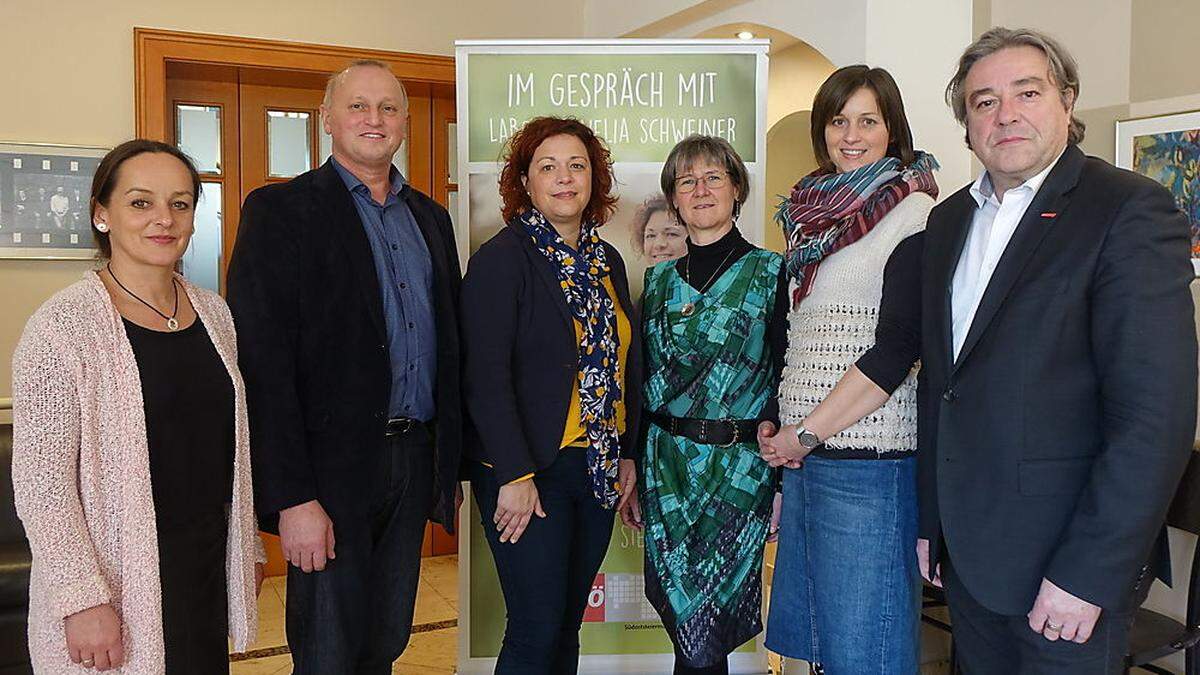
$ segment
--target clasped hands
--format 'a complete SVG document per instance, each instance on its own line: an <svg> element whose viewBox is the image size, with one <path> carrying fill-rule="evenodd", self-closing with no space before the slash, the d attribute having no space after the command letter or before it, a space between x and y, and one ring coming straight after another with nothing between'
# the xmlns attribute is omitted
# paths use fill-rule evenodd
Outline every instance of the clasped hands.
<svg viewBox="0 0 1200 675"><path fill-rule="evenodd" d="M787 425L777 429L775 424L769 421L764 421L759 424L757 436L761 457L772 467L799 468L803 465L803 461L809 450L800 445L796 425Z"/></svg>

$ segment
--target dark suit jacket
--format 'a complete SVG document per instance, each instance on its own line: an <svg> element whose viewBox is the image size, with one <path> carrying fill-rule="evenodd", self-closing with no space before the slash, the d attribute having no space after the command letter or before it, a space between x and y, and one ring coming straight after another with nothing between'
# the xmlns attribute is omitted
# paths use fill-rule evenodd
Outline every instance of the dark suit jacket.
<svg viewBox="0 0 1200 675"><path fill-rule="evenodd" d="M578 349L573 320L552 265L524 234L510 224L483 245L470 259L463 283L460 311L463 331L464 371L464 396L473 427L464 450L465 457L493 465L498 483L502 484L551 465L559 453L570 402L579 372ZM641 397L641 346L639 325L630 298L625 267L617 250L605 242L605 249L618 302L631 323L632 341L628 348L622 393L626 416L626 429L620 440L620 457L633 458Z"/></svg>
<svg viewBox="0 0 1200 675"><path fill-rule="evenodd" d="M1165 513L1193 445L1197 404L1197 346L1190 289L1189 226L1166 190L1149 179L1116 168L1069 145L1029 206L990 280L957 361L952 363L951 282L977 205L965 187L934 209L928 219L923 267L922 388L920 398L920 490L921 536L932 540L934 561L944 545L961 580L981 604L998 613L1017 615L1029 612L1043 577L1076 596L1108 610L1126 609L1135 583L1163 531ZM1169 560L1162 545L1153 570L1169 581Z"/></svg>
<svg viewBox="0 0 1200 675"><path fill-rule="evenodd" d="M228 273L227 297L238 331L241 369L247 388L256 502L265 530L275 531L278 511L316 498L335 521L340 514L355 518L365 512L375 460L385 451L385 427L390 397L391 377L381 294L368 238L348 191L331 163L284 183L262 187L247 195ZM409 207L431 253L437 349L435 459L435 495L430 517L452 530L454 514L454 491L461 451L462 419L456 301L461 276L451 222L445 208L409 186L400 194Z"/></svg>

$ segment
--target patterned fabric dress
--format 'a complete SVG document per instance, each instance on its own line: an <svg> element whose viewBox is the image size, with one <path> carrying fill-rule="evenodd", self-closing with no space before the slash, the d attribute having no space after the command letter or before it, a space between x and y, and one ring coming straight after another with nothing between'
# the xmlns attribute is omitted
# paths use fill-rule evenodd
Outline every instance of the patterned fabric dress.
<svg viewBox="0 0 1200 675"><path fill-rule="evenodd" d="M774 490L772 470L759 456L755 437L726 448L699 444L648 422L640 485L646 529L646 595L660 615L677 648L693 668L719 661L761 631L761 567ZM773 306L782 260L778 254L756 249L734 262L702 296L682 279L671 262L646 270L643 325L647 374L644 405L646 409L673 416L720 420L756 419L771 394L772 368L766 328ZM689 317L682 314L686 303L695 304Z"/></svg>

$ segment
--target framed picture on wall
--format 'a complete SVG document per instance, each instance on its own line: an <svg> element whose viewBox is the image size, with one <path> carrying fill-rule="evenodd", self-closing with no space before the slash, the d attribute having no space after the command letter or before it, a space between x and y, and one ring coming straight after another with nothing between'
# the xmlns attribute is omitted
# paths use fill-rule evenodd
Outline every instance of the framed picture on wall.
<svg viewBox="0 0 1200 675"><path fill-rule="evenodd" d="M100 160L106 152L106 148L0 142L0 258L15 259L87 259L97 255L91 230L89 202L92 179Z"/></svg>
<svg viewBox="0 0 1200 675"><path fill-rule="evenodd" d="M1200 277L1200 110L1182 113L1116 122L1116 165L1153 178L1171 191L1180 209L1186 214L1190 221L1192 261L1196 274Z"/></svg>

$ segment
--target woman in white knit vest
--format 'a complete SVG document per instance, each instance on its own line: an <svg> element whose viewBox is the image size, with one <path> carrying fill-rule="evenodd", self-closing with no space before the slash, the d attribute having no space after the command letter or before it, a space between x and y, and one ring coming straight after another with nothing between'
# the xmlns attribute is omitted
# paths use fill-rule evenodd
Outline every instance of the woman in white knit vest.
<svg viewBox="0 0 1200 675"><path fill-rule="evenodd" d="M53 296L29 319L13 359L14 448L12 469L16 506L32 549L28 629L31 660L35 673L55 674L110 670L139 675L228 673L228 634L239 652L247 649L255 633L257 592L265 559L254 518L244 389L237 369L236 338L230 313L220 296L192 285L174 272L189 243L201 183L195 167L178 148L154 141L133 140L116 147L98 164L93 182L91 216L104 267Z"/></svg>
<svg viewBox="0 0 1200 675"><path fill-rule="evenodd" d="M916 361L919 344L919 283L921 234L938 190L931 174L938 166L932 156L915 150L898 87L886 71L857 64L837 70L819 89L813 105L812 138L820 168L800 181L776 215L788 238L787 264L792 286L789 338L779 395L781 430L760 437L761 455L773 465L784 466L782 513L766 643L771 651L810 662L817 670L832 673L917 673L919 579L916 561Z"/></svg>

